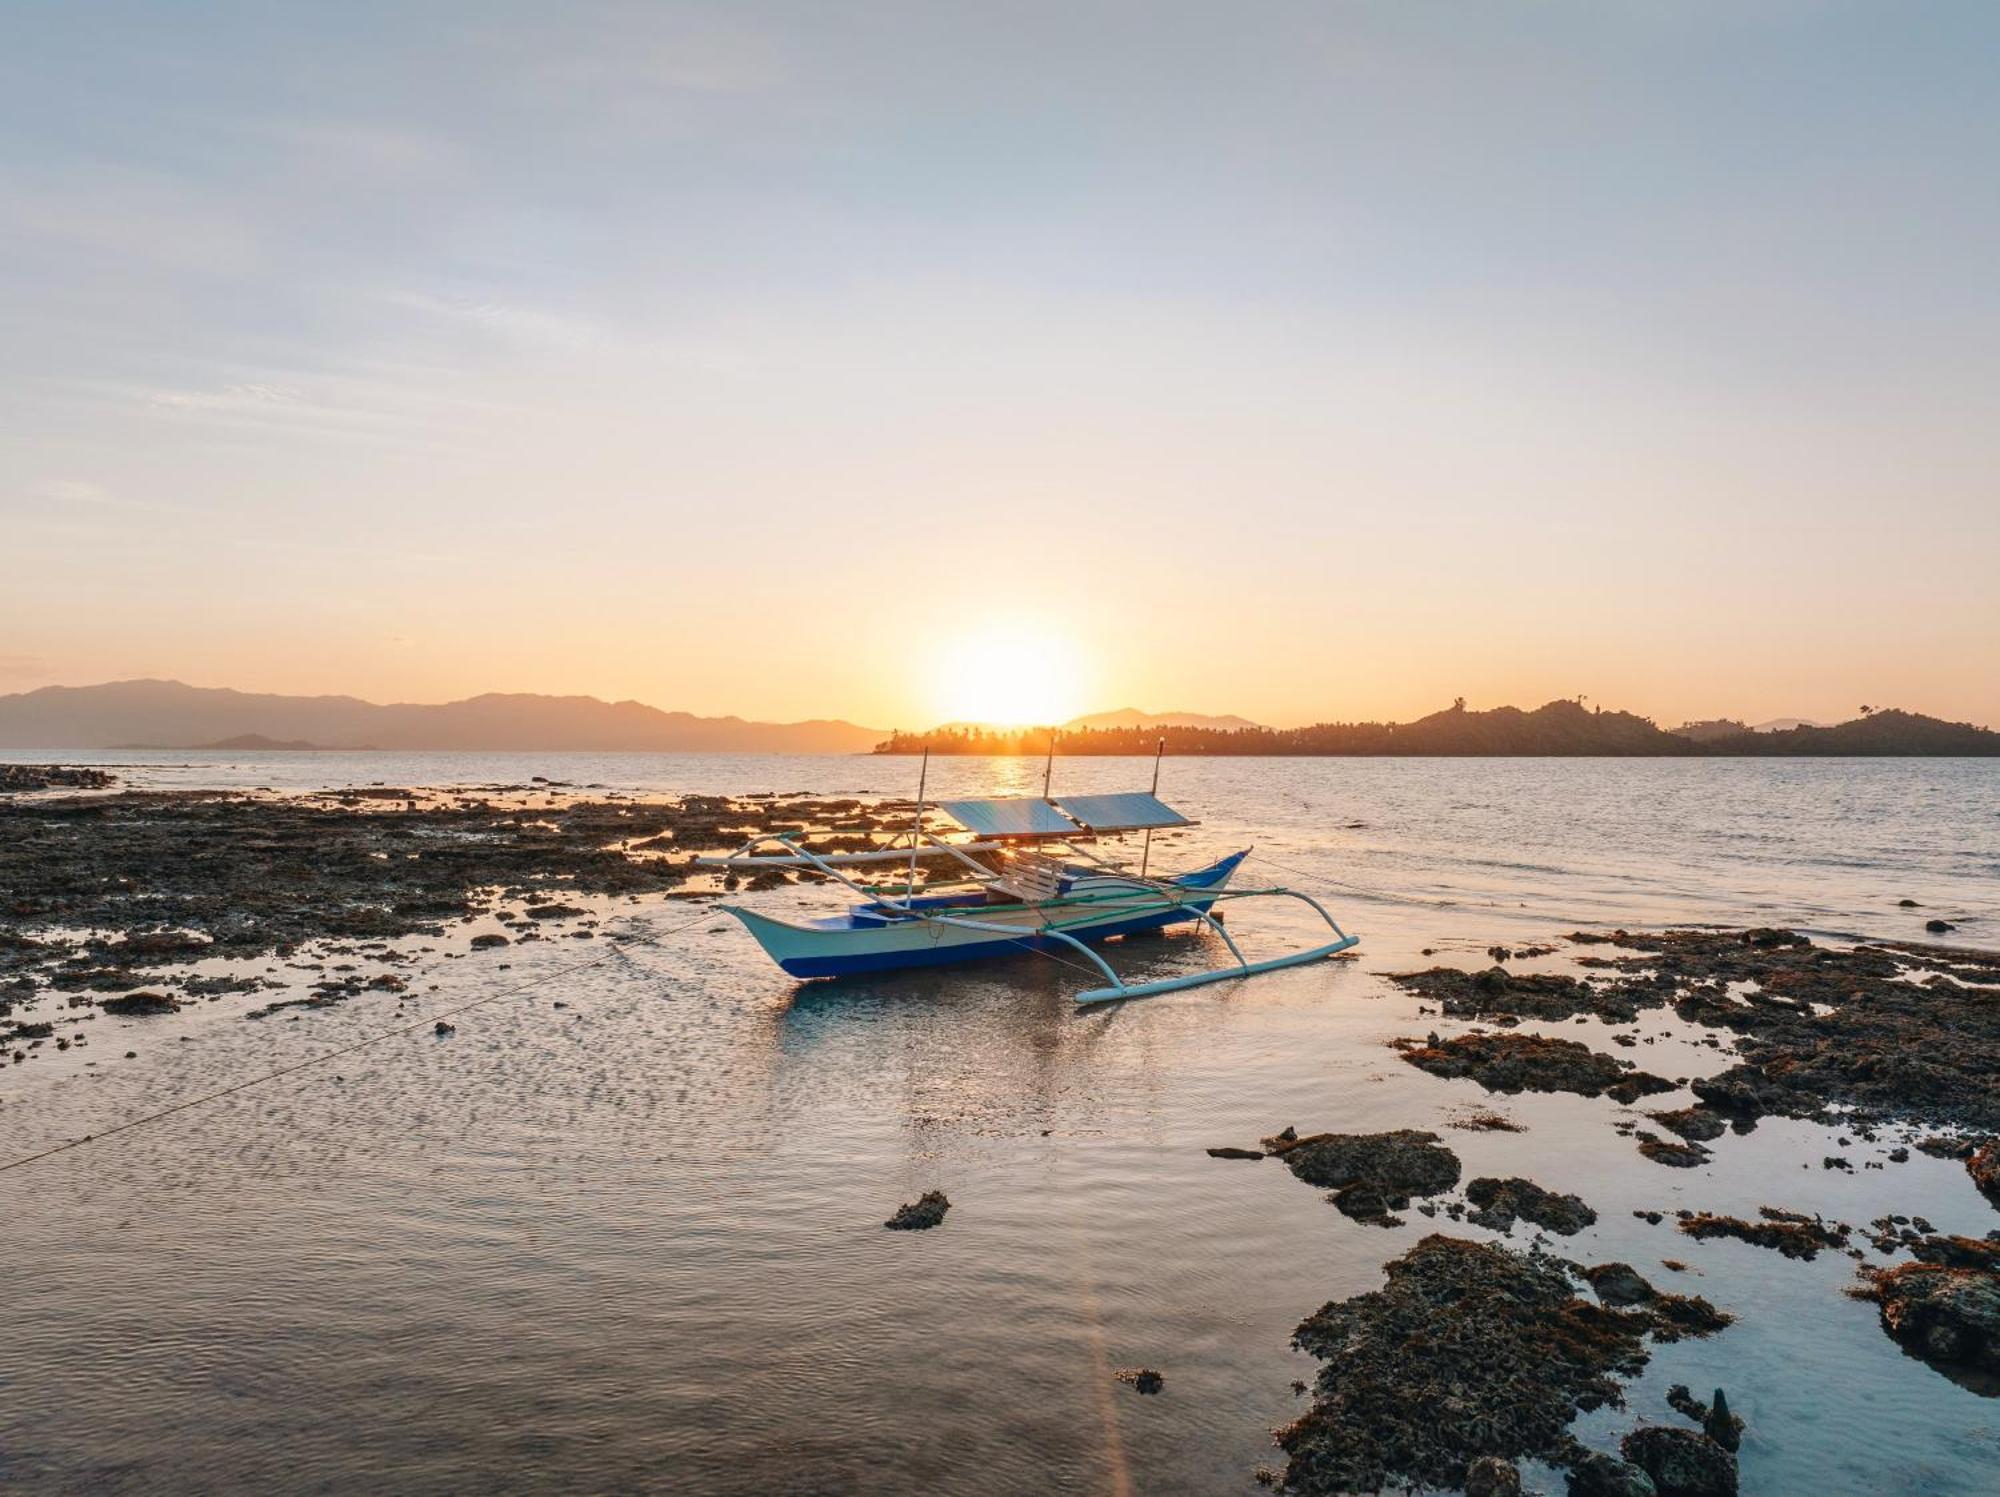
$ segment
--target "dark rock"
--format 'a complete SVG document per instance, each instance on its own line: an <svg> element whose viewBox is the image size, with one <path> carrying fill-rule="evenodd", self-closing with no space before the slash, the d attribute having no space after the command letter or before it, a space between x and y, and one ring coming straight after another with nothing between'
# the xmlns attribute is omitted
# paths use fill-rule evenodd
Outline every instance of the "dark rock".
<svg viewBox="0 0 2000 1497"><path fill-rule="evenodd" d="M1296 1330L1295 1345L1327 1363L1317 1378L1313 1408L1277 1437L1289 1457L1286 1485L1306 1495L1378 1491L1392 1483L1462 1488L1479 1458L1575 1460L1577 1452L1568 1425L1579 1411L1620 1401L1620 1377L1635 1374L1647 1359L1646 1336L1698 1334L1646 1310L1620 1311L1580 1298L1559 1262L1500 1247L1432 1234L1389 1265L1383 1288L1326 1305Z"/></svg>
<svg viewBox="0 0 2000 1497"><path fill-rule="evenodd" d="M488 932L473 936L469 944L474 948L494 948L508 946L510 942L508 937L498 933Z"/></svg>
<svg viewBox="0 0 2000 1497"><path fill-rule="evenodd" d="M1692 1168L1707 1162L1712 1156L1711 1151L1699 1143L1669 1141L1643 1130L1637 1133L1637 1148L1642 1155L1658 1163L1677 1168Z"/></svg>
<svg viewBox="0 0 2000 1497"><path fill-rule="evenodd" d="M1975 1185L1990 1203L2000 1208L2000 1140L1989 1140L1966 1159L1966 1168Z"/></svg>
<svg viewBox="0 0 2000 1497"><path fill-rule="evenodd" d="M1640 1468L1602 1452L1588 1452L1573 1464L1566 1483L1567 1497L1658 1497L1658 1490L1650 1477Z"/></svg>
<svg viewBox="0 0 2000 1497"><path fill-rule="evenodd" d="M1353 1219L1385 1225L1394 1224L1388 1213L1407 1207L1412 1196L1431 1196L1453 1188L1460 1178L1460 1161L1434 1134L1416 1130L1400 1130L1378 1134L1318 1134L1290 1142L1281 1156L1294 1175L1307 1183L1331 1190L1334 1204Z"/></svg>
<svg viewBox="0 0 2000 1497"><path fill-rule="evenodd" d="M1583 1267L1582 1272L1601 1302L1618 1307L1626 1307L1651 1301L1657 1297L1657 1291L1630 1265L1621 1261Z"/></svg>
<svg viewBox="0 0 2000 1497"><path fill-rule="evenodd" d="M1692 1212L1679 1221L1679 1231L1698 1239L1728 1237L1779 1251L1783 1256L1810 1261L1823 1248L1845 1248L1852 1229L1844 1224L1830 1224L1817 1217L1765 1207L1759 1209L1762 1220L1752 1223L1737 1217Z"/></svg>
<svg viewBox="0 0 2000 1497"><path fill-rule="evenodd" d="M104 999L98 1005L107 1012L122 1015L158 1015L176 1012L182 1005L174 998L154 991L136 991Z"/></svg>
<svg viewBox="0 0 2000 1497"><path fill-rule="evenodd" d="M1925 928L1927 932L1935 934L1946 933L1956 928L1953 924L1942 919L1933 918L1926 921Z"/></svg>
<svg viewBox="0 0 2000 1497"><path fill-rule="evenodd" d="M1625 987L1595 984L1562 974L1514 974L1499 965L1474 973L1443 967L1393 975L1392 980L1423 998L1437 1002L1445 1014L1463 1019L1503 1015L1509 1018L1565 1019L1588 1014L1619 1022L1635 1019L1638 1009Z"/></svg>
<svg viewBox="0 0 2000 1497"><path fill-rule="evenodd" d="M916 1202L904 1204L884 1225L892 1230L927 1230L940 1225L951 1204L943 1192L934 1190L924 1193Z"/></svg>
<svg viewBox="0 0 2000 1497"><path fill-rule="evenodd" d="M1665 1426L1647 1426L1629 1433L1620 1444L1624 1456L1650 1476L1660 1497L1734 1497L1738 1490L1736 1458L1701 1432Z"/></svg>
<svg viewBox="0 0 2000 1497"><path fill-rule="evenodd" d="M1687 1385L1677 1383L1670 1386L1666 1395L1667 1405L1698 1423L1706 1419L1709 1406L1694 1397Z"/></svg>
<svg viewBox="0 0 2000 1497"><path fill-rule="evenodd" d="M434 1025L434 1033L439 1036L445 1036L455 1033L455 1026L444 1020L438 1020Z"/></svg>
<svg viewBox="0 0 2000 1497"><path fill-rule="evenodd" d="M0 794L6 794L53 789L104 789L116 783L115 777L108 772L86 768L75 768L58 765L0 764Z"/></svg>
<svg viewBox="0 0 2000 1497"><path fill-rule="evenodd" d="M1207 1148L1206 1152L1210 1157L1228 1159L1260 1160L1267 1156L1261 1151L1227 1146Z"/></svg>
<svg viewBox="0 0 2000 1497"><path fill-rule="evenodd" d="M1479 1177L1468 1184L1465 1195L1477 1209L1468 1218L1474 1223L1502 1233L1510 1232L1517 1217L1562 1235L1573 1235L1598 1220L1595 1211L1576 1196L1553 1193L1524 1178Z"/></svg>
<svg viewBox="0 0 2000 1497"><path fill-rule="evenodd" d="M1936 1135L1917 1140L1915 1147L1920 1151L1935 1158L1964 1160L1969 1159L1977 1150L1978 1146L1974 1141L1945 1135Z"/></svg>
<svg viewBox="0 0 2000 1497"><path fill-rule="evenodd" d="M1643 1072L1628 1072L1615 1060L1576 1042L1528 1034L1474 1034L1421 1043L1407 1038L1393 1042L1407 1062L1442 1078L1471 1078L1489 1091L1516 1093L1523 1091L1572 1092L1587 1096L1606 1094L1625 1101L1650 1093L1675 1090L1673 1083Z"/></svg>
<svg viewBox="0 0 2000 1497"><path fill-rule="evenodd" d="M1730 1411L1724 1391L1719 1387L1714 1390L1712 1401L1702 1420L1705 1433L1721 1448L1733 1454L1739 1449L1745 1421Z"/></svg>
<svg viewBox="0 0 2000 1497"><path fill-rule="evenodd" d="M1463 1485L1464 1497L1522 1497L1523 1488L1520 1472L1513 1462L1497 1456L1482 1456L1469 1463Z"/></svg>
<svg viewBox="0 0 2000 1497"><path fill-rule="evenodd" d="M2000 1274L1990 1269L1944 1267L1928 1263L1912 1263L1885 1269L1862 1269L1861 1296L1877 1302L1885 1330L1914 1355L1942 1371L2000 1373Z"/></svg>
<svg viewBox="0 0 2000 1497"><path fill-rule="evenodd" d="M1647 1114L1652 1120L1685 1140L1696 1142L1708 1142L1720 1137L1727 1129L1727 1119L1703 1107L1689 1107L1669 1111L1655 1112Z"/></svg>
<svg viewBox="0 0 2000 1497"><path fill-rule="evenodd" d="M1129 1384L1140 1394L1150 1395L1160 1393L1164 1384L1163 1375L1157 1370L1149 1368L1120 1368L1115 1375L1118 1381Z"/></svg>

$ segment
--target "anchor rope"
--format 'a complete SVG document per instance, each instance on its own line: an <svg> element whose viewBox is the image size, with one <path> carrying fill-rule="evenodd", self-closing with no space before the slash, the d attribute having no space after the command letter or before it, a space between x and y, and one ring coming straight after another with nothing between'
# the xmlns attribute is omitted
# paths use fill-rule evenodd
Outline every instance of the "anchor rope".
<svg viewBox="0 0 2000 1497"><path fill-rule="evenodd" d="M338 1059L373 1045L506 998L547 985L556 979L606 964L622 956L627 946L654 945L715 918L712 909L693 920L647 936L610 934L612 949L597 957L564 966L477 999L432 1012L408 1024L392 1027L321 1053L121 1122L101 1131L85 1135L0 1164L0 1174L151 1124L160 1120Z"/></svg>

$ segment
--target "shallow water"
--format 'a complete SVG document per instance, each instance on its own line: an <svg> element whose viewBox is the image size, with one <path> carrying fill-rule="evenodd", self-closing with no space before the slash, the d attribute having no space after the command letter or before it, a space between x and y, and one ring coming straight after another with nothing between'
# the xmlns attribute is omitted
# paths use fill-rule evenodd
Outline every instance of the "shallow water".
<svg viewBox="0 0 2000 1497"><path fill-rule="evenodd" d="M1903 1355L1844 1288L1854 1265L1836 1252L1804 1265L1734 1241L1698 1243L1631 1217L1632 1209L1815 1209L1857 1224L1892 1210L1977 1236L2000 1223L1958 1166L1926 1158L1864 1171L1891 1143L1838 1145L1831 1130L1780 1121L1718 1141L1708 1167L1671 1171L1636 1156L1608 1099L1492 1097L1402 1065L1383 1041L1432 1025L1381 973L1595 923L1783 922L1830 934L1914 937L1938 913L1971 945L1999 940L2000 765L1989 761L1166 761L1163 793L1206 823L1155 851L1167 866L1246 843L1311 876L1361 943L1359 958L1082 1014L1069 1004L1078 976L1041 958L799 989L775 972L741 933L676 901L611 904L619 923L681 934L619 951L571 940L460 957L469 926L431 945L405 1008L386 995L250 1023L233 999L166 1020L97 1018L90 1046L0 1072L0 1139L17 1155L543 974L546 985L310 1071L0 1176L10 1307L0 1374L0 1481L30 1491L329 1491L1244 1492L1317 1365L1287 1349L1291 1327L1326 1300L1367 1289L1433 1222L1386 1230L1349 1221L1274 1162L1212 1161L1202 1148L1300 1130L1437 1127L1472 1174L1521 1173L1590 1201L1600 1222L1557 1249L1584 1262L1624 1257L1662 1286L1701 1292L1742 1318L1718 1337L1659 1348L1624 1409L1587 1416L1580 1432L1606 1446L1639 1419L1668 1420L1666 1385L1722 1386L1746 1420L1745 1491L1989 1493L2000 1458L2000 1407ZM517 783L532 774L629 790L911 792L910 760L339 754L194 757L135 776L157 784ZM1035 789L1039 763L938 761L932 791ZM1216 960L1214 943L1185 934L1111 948L1124 969L1153 972ZM1231 925L1249 949L1304 941L1310 916L1240 905ZM1641 1065L1691 1077L1727 1061L1657 1025ZM1150 764L1059 760L1058 784L1076 790L1143 784ZM955 1203L937 1232L884 1233L893 1207L935 1186ZM1450 1118L1492 1101L1528 1132L1454 1132ZM1112 1378L1133 1364L1167 1375L1151 1399ZM1529 1026L1590 1039L1598 1025Z"/></svg>

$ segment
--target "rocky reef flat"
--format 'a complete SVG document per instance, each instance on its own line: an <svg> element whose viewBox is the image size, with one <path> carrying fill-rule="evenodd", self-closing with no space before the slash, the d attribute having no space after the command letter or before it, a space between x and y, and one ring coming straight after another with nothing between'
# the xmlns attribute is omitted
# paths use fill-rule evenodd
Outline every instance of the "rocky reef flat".
<svg viewBox="0 0 2000 1497"><path fill-rule="evenodd" d="M2000 955L1960 947L1815 939L1787 928L1558 931L1466 966L1434 965L1367 978L1406 1017L1368 1042L1375 1062L1438 1101L1428 1113L1357 1126L1338 1115L1257 1120L1207 1148L1232 1187L1279 1190L1379 1248L1380 1285L1316 1289L1308 1253L1286 1269L1299 1300L1292 1344L1318 1366L1295 1417L1273 1432L1282 1460L1260 1479L1308 1495L1399 1489L1714 1497L1739 1490L1743 1442L1783 1436L1743 1422L1746 1389L1679 1386L1635 1427L1584 1439L1589 1419L1618 1408L1663 1349L1759 1335L1758 1314L1732 1293L1733 1275L1840 1271L1847 1292L1927 1377L1987 1396L2000 1390L2000 1220L1935 1222L1904 1206L1865 1223L1798 1208L1800 1170L1830 1180L1861 1171L1949 1170L1967 1202L2000 1211ZM26 1074L66 1051L69 1065L103 1032L203 1019L275 1024L330 1005L415 1002L441 963L505 965L544 942L604 943L624 912L689 911L736 885L692 860L772 831L832 852L878 846L909 820L910 804L799 794L652 797L537 779L444 790L387 784L305 793L131 790L40 775L0 804L0 1057ZM1658 1207L1637 1212L1659 1261L1588 1246L1611 1205L1573 1170L1586 1145L1659 1185ZM894 1243L942 1241L980 1231L977 1177L920 1194L870 1231ZM1703 1192L1767 1130L1806 1124L1826 1145L1758 1176L1762 1207ZM1475 1154L1485 1135L1537 1134L1514 1110L1573 1105L1581 1134L1496 1171ZM1165 1406L1187 1383L1167 1347L1143 1388ZM753 888L792 882L771 870Z"/></svg>

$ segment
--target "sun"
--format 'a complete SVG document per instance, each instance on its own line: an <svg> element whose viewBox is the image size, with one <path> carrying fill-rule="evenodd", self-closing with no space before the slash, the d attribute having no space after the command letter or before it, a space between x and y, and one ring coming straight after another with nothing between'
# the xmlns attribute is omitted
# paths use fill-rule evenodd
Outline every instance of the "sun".
<svg viewBox="0 0 2000 1497"><path fill-rule="evenodd" d="M1084 711L1082 659L1073 642L1060 634L1031 626L996 625L939 640L935 653L931 697L941 721L970 722L1010 727L1057 725Z"/></svg>

